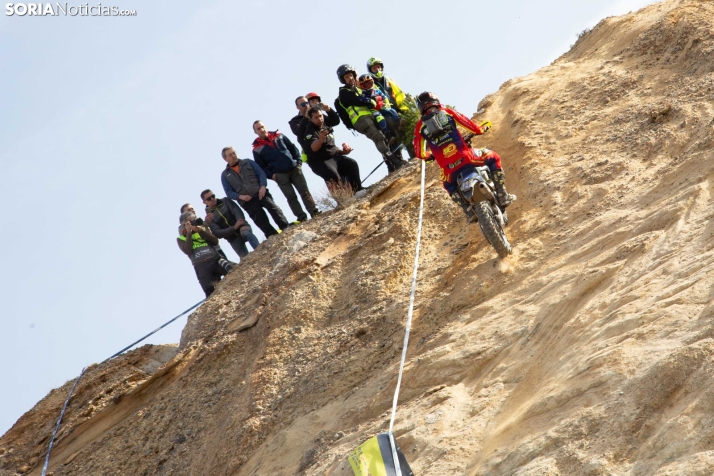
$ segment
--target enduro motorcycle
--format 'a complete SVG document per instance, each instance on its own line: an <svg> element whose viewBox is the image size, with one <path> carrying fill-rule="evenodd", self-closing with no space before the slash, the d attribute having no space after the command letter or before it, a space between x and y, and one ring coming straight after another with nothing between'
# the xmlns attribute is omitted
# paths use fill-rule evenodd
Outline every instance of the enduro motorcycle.
<svg viewBox="0 0 714 476"><path fill-rule="evenodd" d="M477 166L469 171L461 172L457 178L457 190L466 203L470 204L468 209L473 212L483 234L501 258L505 258L513 252L504 230L509 221L507 213L499 204L496 191L489 168L485 166Z"/></svg>

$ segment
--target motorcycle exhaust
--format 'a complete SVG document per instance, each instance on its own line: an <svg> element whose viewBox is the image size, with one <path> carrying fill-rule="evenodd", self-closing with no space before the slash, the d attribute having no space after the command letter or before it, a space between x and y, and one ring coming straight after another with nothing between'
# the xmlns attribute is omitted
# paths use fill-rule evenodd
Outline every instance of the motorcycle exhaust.
<svg viewBox="0 0 714 476"><path fill-rule="evenodd" d="M480 182L478 185L480 190L484 197L485 197L489 200L494 200L495 202L495 197L492 191L488 185L486 183Z"/></svg>

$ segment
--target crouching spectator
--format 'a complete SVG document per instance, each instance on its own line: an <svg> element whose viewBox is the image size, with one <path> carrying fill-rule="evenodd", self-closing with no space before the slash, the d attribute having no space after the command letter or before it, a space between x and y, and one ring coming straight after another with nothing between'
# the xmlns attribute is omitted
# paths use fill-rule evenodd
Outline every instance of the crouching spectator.
<svg viewBox="0 0 714 476"><path fill-rule="evenodd" d="M309 122L306 127L305 146L308 151L308 164L314 173L323 179L331 191L339 188L348 186L357 199L366 194L361 184L359 166L355 160L347 156L352 150L348 144L343 143L341 149L336 146L333 133L333 129L325 124L325 116L322 112L322 108L316 105L309 108L308 113Z"/></svg>
<svg viewBox="0 0 714 476"><path fill-rule="evenodd" d="M265 212L267 210L280 229L284 230L290 226L282 211L274 201L271 194L267 189L267 177L261 168L255 161L247 159L239 159L236 153L232 147L225 147L222 151L222 157L228 163L221 175L221 181L227 197L237 201L266 236L266 238L280 233L271 224Z"/></svg>
<svg viewBox="0 0 714 476"><path fill-rule="evenodd" d="M201 198L206 207L206 217L205 222L215 237L226 239L240 258L244 258L249 252L246 243L247 241L255 251L259 244L257 237L253 234L251 226L246 221L245 216L239 206L229 198L217 199L215 194L209 188L201 193Z"/></svg>
<svg viewBox="0 0 714 476"><path fill-rule="evenodd" d="M218 243L218 239L208 229L201 225L202 221L197 219L194 212L183 212L180 217L180 222L183 228L177 240L179 248L190 258L193 265L199 282L206 296L210 296L215 290L214 283L218 281L230 271L235 264L221 258L214 248Z"/></svg>

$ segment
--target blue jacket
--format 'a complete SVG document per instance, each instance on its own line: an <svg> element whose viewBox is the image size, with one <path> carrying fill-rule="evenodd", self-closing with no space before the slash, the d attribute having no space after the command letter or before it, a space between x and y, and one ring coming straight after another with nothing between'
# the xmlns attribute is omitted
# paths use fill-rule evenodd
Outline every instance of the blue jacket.
<svg viewBox="0 0 714 476"><path fill-rule="evenodd" d="M253 143L253 156L256 162L265 172L268 178L272 178L273 174L287 172L291 170L301 163L301 154L295 145L286 137L281 133L277 131L273 132L269 132L267 139L257 138Z"/></svg>
<svg viewBox="0 0 714 476"><path fill-rule="evenodd" d="M226 195L231 199L238 201L242 206L245 202L238 199L239 195L248 195L252 197L257 197L260 187L267 187L267 179L265 173L255 161L247 159L239 159L238 165L240 173L238 173L228 165L221 175L221 181Z"/></svg>

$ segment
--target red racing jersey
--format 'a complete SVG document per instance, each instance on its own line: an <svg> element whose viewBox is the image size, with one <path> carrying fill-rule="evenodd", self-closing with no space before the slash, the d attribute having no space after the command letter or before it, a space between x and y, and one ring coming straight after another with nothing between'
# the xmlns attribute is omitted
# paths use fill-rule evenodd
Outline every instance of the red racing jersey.
<svg viewBox="0 0 714 476"><path fill-rule="evenodd" d="M433 155L436 161L441 168L444 176L449 177L454 170L468 163L483 163L483 158L476 155L470 145L466 142L457 129L457 124L477 135L483 134L486 130L462 114L452 109L441 106L437 116L445 131L433 134L421 118L415 126L414 139L414 148L417 158L426 159Z"/></svg>

